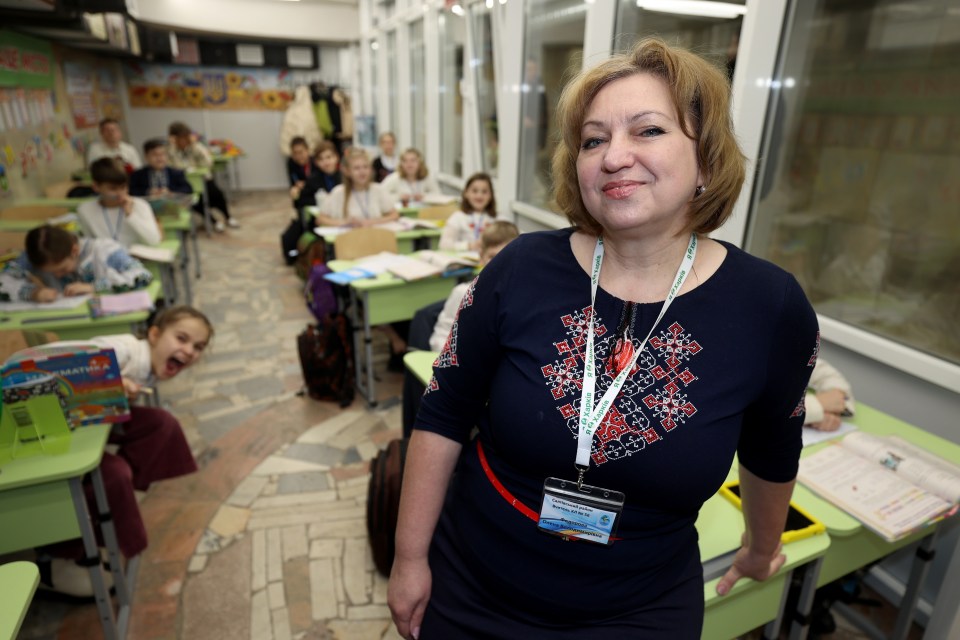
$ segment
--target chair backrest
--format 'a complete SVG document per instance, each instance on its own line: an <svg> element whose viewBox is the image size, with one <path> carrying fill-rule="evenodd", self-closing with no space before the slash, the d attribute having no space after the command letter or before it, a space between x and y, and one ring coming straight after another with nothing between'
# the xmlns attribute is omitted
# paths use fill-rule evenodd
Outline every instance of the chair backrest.
<svg viewBox="0 0 960 640"><path fill-rule="evenodd" d="M376 254L382 252L397 252L396 234L391 230L368 227L353 230L337 235L334 242L334 251L337 259L350 260Z"/></svg>
<svg viewBox="0 0 960 640"><path fill-rule="evenodd" d="M3 330L0 333L0 363L6 360L13 354L28 347L32 347L58 341L56 333L39 331Z"/></svg>
<svg viewBox="0 0 960 640"><path fill-rule="evenodd" d="M71 209L67 207L60 206L38 205L24 205L10 207L0 210L0 220L9 220L32 221L43 222L49 219L69 213Z"/></svg>
<svg viewBox="0 0 960 640"><path fill-rule="evenodd" d="M80 183L70 180L68 181L63 181L48 185L44 189L44 194L46 198L60 199L68 197L69 192Z"/></svg>
<svg viewBox="0 0 960 640"><path fill-rule="evenodd" d="M18 253L23 251L25 247L26 232L2 231L0 234L0 256L9 251Z"/></svg>
<svg viewBox="0 0 960 640"><path fill-rule="evenodd" d="M417 217L422 220L440 220L444 221L448 219L451 214L459 210L459 203L449 203L451 204L425 207L420 209Z"/></svg>

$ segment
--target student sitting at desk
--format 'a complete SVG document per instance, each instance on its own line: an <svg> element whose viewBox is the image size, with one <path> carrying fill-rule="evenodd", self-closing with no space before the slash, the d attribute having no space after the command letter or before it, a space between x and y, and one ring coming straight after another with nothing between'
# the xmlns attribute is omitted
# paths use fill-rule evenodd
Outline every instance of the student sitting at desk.
<svg viewBox="0 0 960 640"><path fill-rule="evenodd" d="M130 177L129 190L130 194L141 197L161 197L173 194L182 194L189 195L193 193L193 189L187 180L184 171L170 167L165 141L158 139L152 139L145 142L143 148L147 166L133 172Z"/></svg>
<svg viewBox="0 0 960 640"><path fill-rule="evenodd" d="M396 144L396 138L392 132L382 132L378 138L378 144L381 151L380 155L374 160L373 164L374 180L380 184L385 178L396 170L398 164L398 160L395 154Z"/></svg>
<svg viewBox="0 0 960 640"><path fill-rule="evenodd" d="M453 213L446 221L439 242L439 250L479 250L481 246L481 237L485 227L494 221L497 212L492 180L487 173L475 173L468 179L463 190L461 200L461 210Z"/></svg>
<svg viewBox="0 0 960 640"><path fill-rule="evenodd" d="M391 195L395 202L400 201L405 208L412 202L416 203L423 202L425 195L440 194L440 189L435 177L431 175L425 164L421 152L414 148L408 148L401 155L398 169L386 177L381 184Z"/></svg>
<svg viewBox="0 0 960 640"><path fill-rule="evenodd" d="M182 476L196 471L197 467L179 422L172 414L161 408L131 406L131 417L128 422L114 425L108 443L120 446L115 454L104 452L100 466L121 552L125 558L133 558L147 548L147 534L134 491L146 491L153 482ZM170 379L198 361L209 343L214 331L211 322L204 314L189 306L175 306L158 313L144 340L128 334L103 336L86 341L115 350L127 396L133 401L145 393L144 388L156 381ZM93 595L88 569L76 563L84 555L81 541L77 539L49 546L41 552L52 557L48 565L41 559L41 570L46 588L74 596ZM97 513L91 482L87 481L84 485L92 515Z"/></svg>
<svg viewBox="0 0 960 640"><path fill-rule="evenodd" d="M7 264L0 274L0 301L9 300L41 302L53 302L61 295L70 296L91 294L97 292L119 292L146 287L154 277L139 261L131 257L118 242L105 238L80 238L59 227L45 225L31 230L26 237L26 251Z"/></svg>
<svg viewBox="0 0 960 640"><path fill-rule="evenodd" d="M161 241L162 235L150 204L141 198L131 197L128 191L128 176L115 160L108 158L103 158L90 165L94 191L99 195L98 199L84 202L77 207L77 215L84 235L91 238L109 238L126 247L136 244L156 245Z"/></svg>
<svg viewBox="0 0 960 640"><path fill-rule="evenodd" d="M842 417L853 417L855 408L855 402L850 384L838 370L820 357L817 361L812 371L805 400L805 414L804 425L823 431L834 431L841 427Z"/></svg>
<svg viewBox="0 0 960 640"><path fill-rule="evenodd" d="M345 225L358 227L369 226L395 220L399 217L389 193L379 184L372 182L372 169L370 159L366 151L352 146L344 154L345 171L343 177L343 183L335 188L324 201L316 222L322 226L338 226Z"/></svg>
<svg viewBox="0 0 960 640"><path fill-rule="evenodd" d="M219 221L215 222L215 230L222 233L227 226L238 228L239 224L230 214L225 195L214 180L212 175L213 157L208 148L198 140L188 125L181 122L175 122L170 125L168 130L170 138L169 155L171 164L176 168L186 171L192 169L203 171L204 175L206 194L210 207L218 209L222 212L225 222ZM202 206L199 202L195 207L202 214Z"/></svg>
<svg viewBox="0 0 960 640"><path fill-rule="evenodd" d="M87 153L87 166L102 158L110 158L119 160L123 166L125 172L130 173L142 166L141 159L135 147L122 139L123 135L118 121L113 118L104 118L99 124L99 130L101 141L91 143Z"/></svg>
<svg viewBox="0 0 960 640"><path fill-rule="evenodd" d="M301 186L292 185L290 194L299 213L305 206L316 206L343 181L339 169L340 159L335 145L328 141L323 141L317 146L313 159L314 168Z"/></svg>

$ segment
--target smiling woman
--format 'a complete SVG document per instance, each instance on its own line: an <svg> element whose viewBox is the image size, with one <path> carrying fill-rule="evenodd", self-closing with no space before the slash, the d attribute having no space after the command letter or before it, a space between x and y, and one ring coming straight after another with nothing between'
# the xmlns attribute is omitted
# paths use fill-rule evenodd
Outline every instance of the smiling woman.
<svg viewBox="0 0 960 640"><path fill-rule="evenodd" d="M510 244L481 273L468 290L422 402L408 450L388 601L399 631L407 638L611 638L699 639L705 603L695 524L701 504L717 491L738 454L748 534L731 570L718 584L722 595L742 576L765 580L784 564L779 544L799 457L803 394L817 351L817 319L792 275L706 236L729 216L743 180L744 162L730 126L727 75L699 57L658 40L646 40L570 80L557 109L561 137L553 162L557 201L574 228L525 234ZM463 446L475 424L480 427L476 442ZM445 501L452 469L459 471Z"/></svg>

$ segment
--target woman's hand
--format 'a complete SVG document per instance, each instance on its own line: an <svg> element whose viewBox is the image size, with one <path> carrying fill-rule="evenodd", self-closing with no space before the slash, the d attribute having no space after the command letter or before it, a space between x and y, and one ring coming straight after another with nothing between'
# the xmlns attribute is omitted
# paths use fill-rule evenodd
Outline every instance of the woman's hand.
<svg viewBox="0 0 960 640"><path fill-rule="evenodd" d="M388 604L395 624L401 636L409 640L418 640L424 613L431 594L432 575L426 558L415 560L404 560L397 557L393 563L388 589Z"/></svg>
<svg viewBox="0 0 960 640"><path fill-rule="evenodd" d="M95 291L94 285L80 282L74 282L65 286L64 291L64 295L69 296L76 296L89 294L93 294Z"/></svg>
<svg viewBox="0 0 960 640"><path fill-rule="evenodd" d="M742 545L736 554L732 566L721 579L717 586L717 593L722 596L727 594L741 578L751 578L758 581L763 581L777 573L786 561L786 557L781 551L782 545L778 544L771 555L753 553L748 546L746 534L742 538Z"/></svg>

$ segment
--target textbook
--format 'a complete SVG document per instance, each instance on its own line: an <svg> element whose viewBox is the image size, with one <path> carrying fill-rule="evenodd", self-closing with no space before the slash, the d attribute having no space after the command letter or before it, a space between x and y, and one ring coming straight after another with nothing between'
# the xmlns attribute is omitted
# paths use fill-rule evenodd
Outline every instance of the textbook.
<svg viewBox="0 0 960 640"><path fill-rule="evenodd" d="M172 250L164 247L149 246L140 244L134 244L129 247L128 252L131 256L139 259L153 262L168 263L173 263L176 256Z"/></svg>
<svg viewBox="0 0 960 640"><path fill-rule="evenodd" d="M64 402L64 412L71 429L93 424L126 422L131 416L117 359L113 349L78 342L74 343L32 347L14 353L0 368L0 377L4 388L15 385L22 388L28 388L31 380L48 379L52 376L57 382L58 392Z"/></svg>
<svg viewBox="0 0 960 640"><path fill-rule="evenodd" d="M800 459L798 480L808 488L859 520L869 529L891 542L904 537L928 524L956 513L960 499L960 468L895 436L880 437L857 431L811 455Z"/></svg>
<svg viewBox="0 0 960 640"><path fill-rule="evenodd" d="M416 252L412 256L397 256L402 259L388 266L388 271L397 276L407 281L445 274L462 269L473 269L478 263L478 258L475 253L465 252L450 254L427 250Z"/></svg>
<svg viewBox="0 0 960 640"><path fill-rule="evenodd" d="M156 217L171 217L176 218L182 209L190 207L194 198L193 194L169 193L163 196L152 196L146 198L152 209Z"/></svg>

